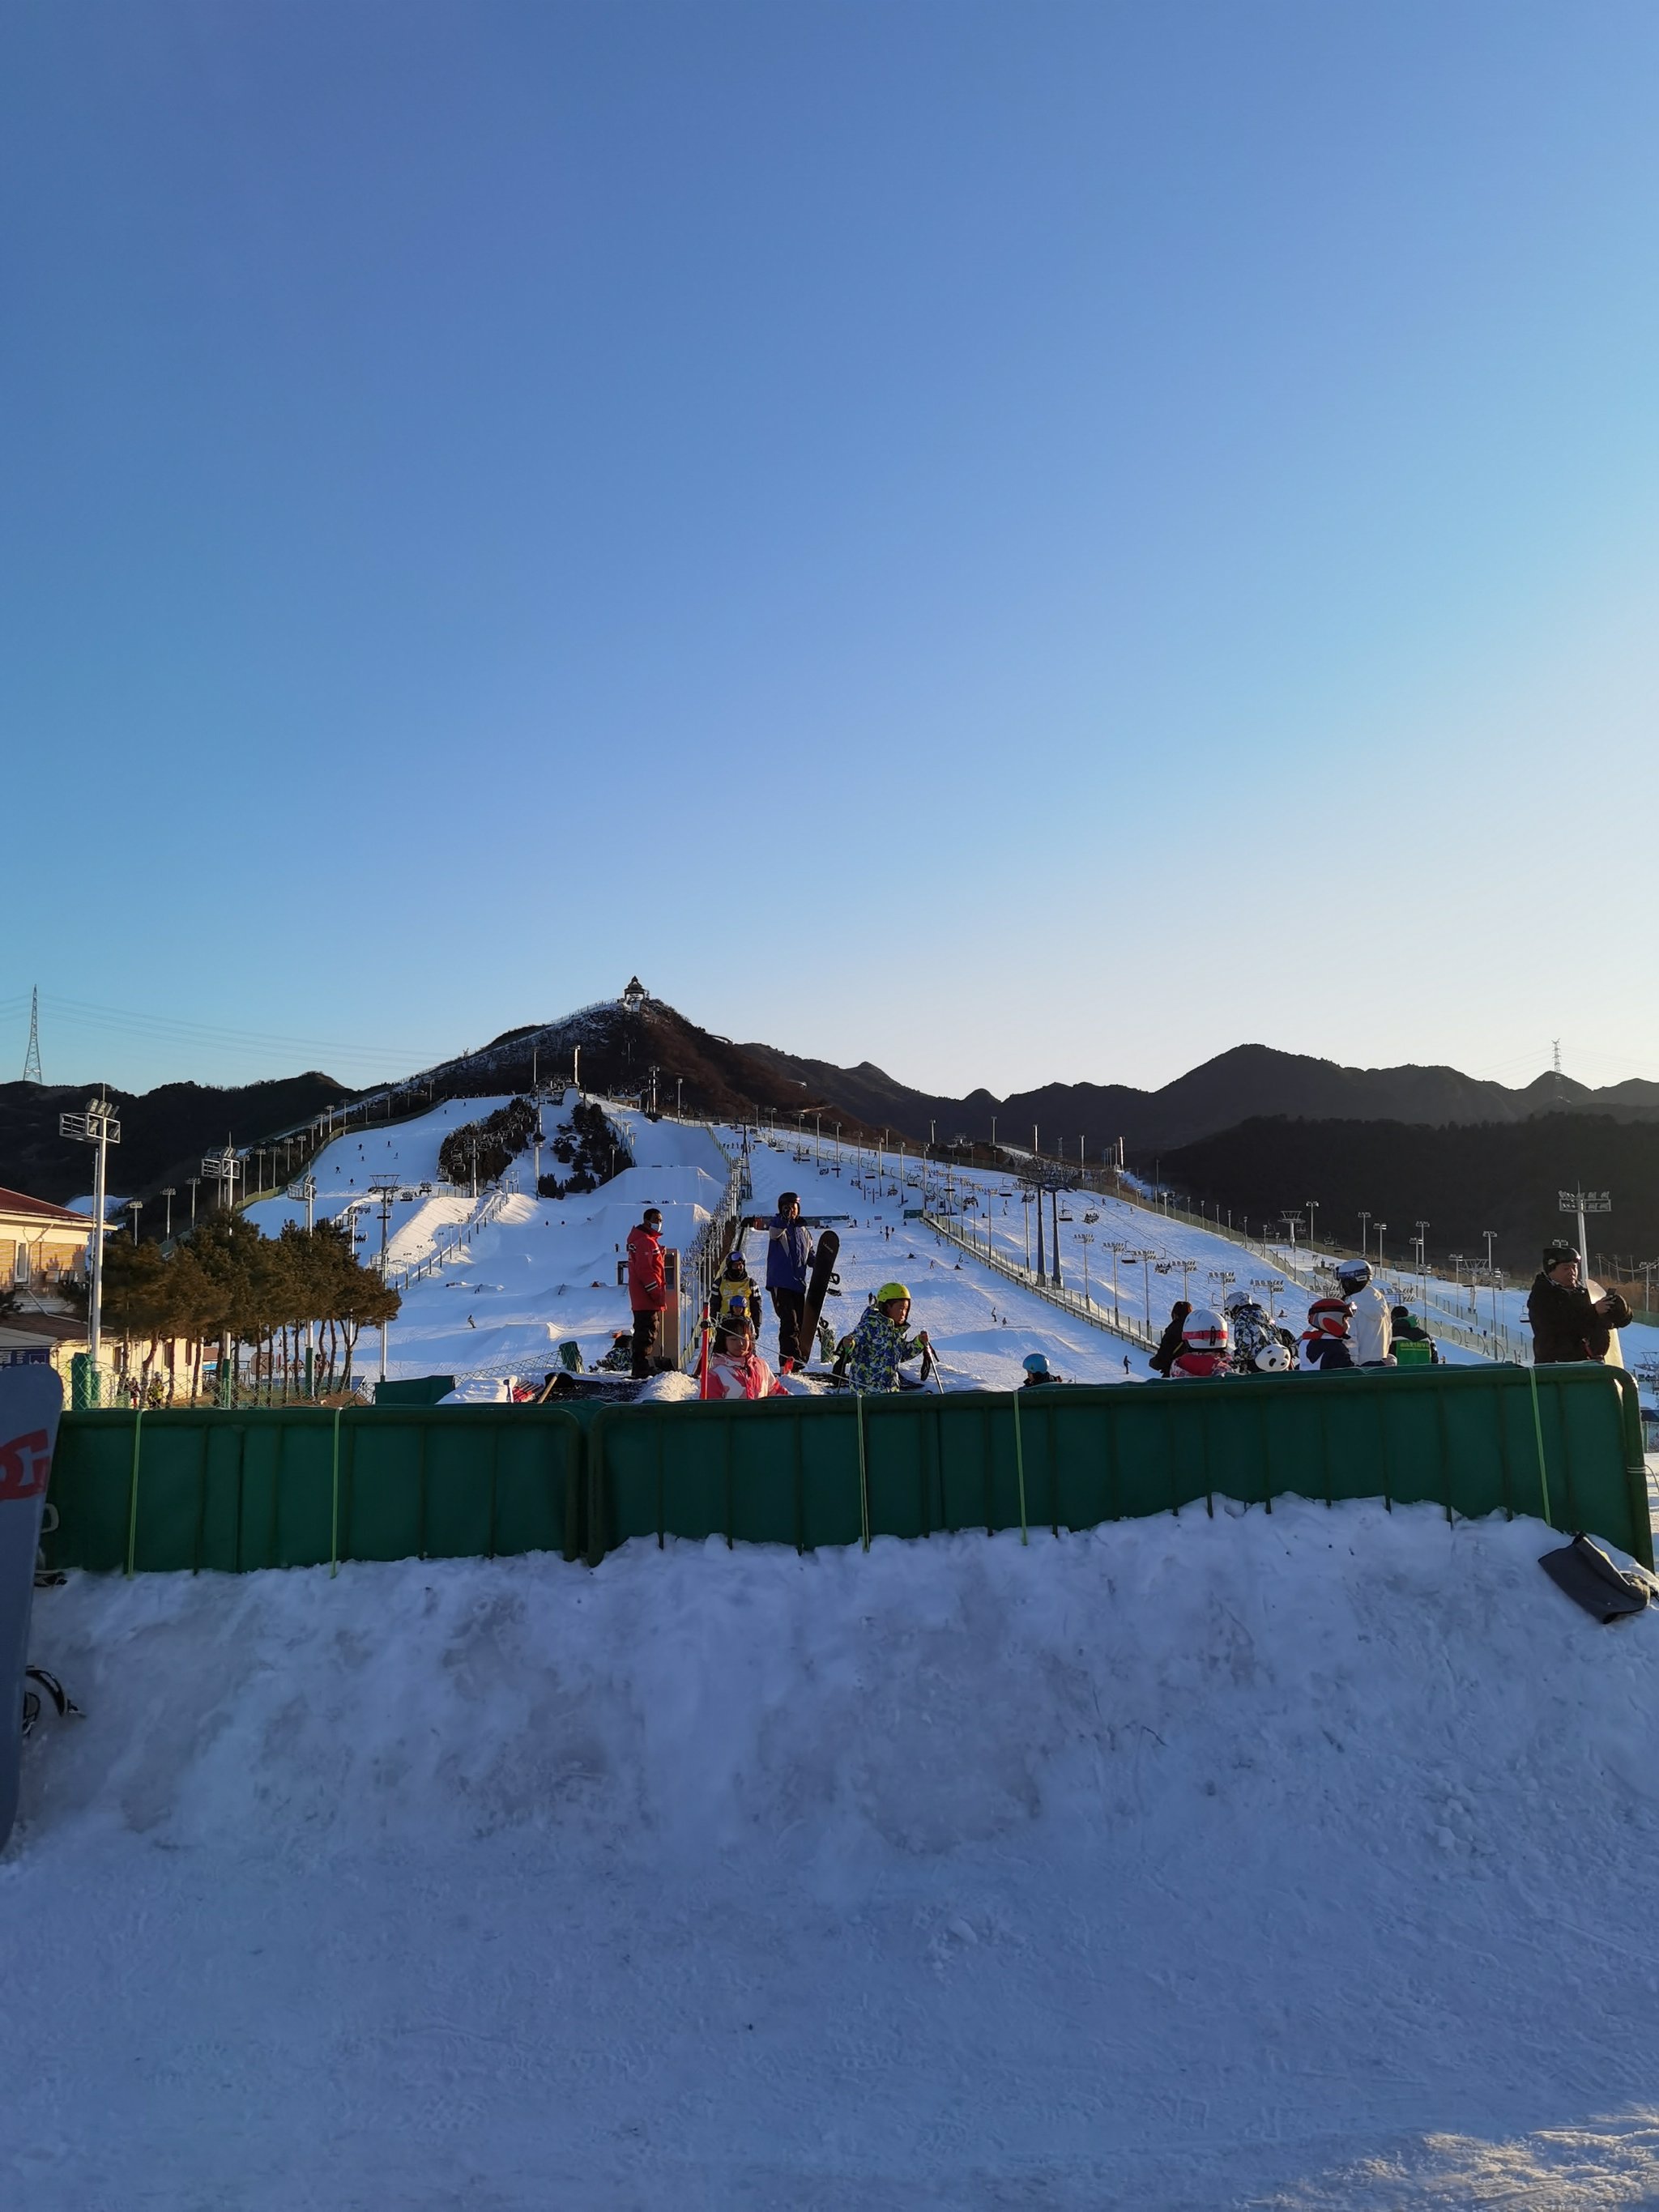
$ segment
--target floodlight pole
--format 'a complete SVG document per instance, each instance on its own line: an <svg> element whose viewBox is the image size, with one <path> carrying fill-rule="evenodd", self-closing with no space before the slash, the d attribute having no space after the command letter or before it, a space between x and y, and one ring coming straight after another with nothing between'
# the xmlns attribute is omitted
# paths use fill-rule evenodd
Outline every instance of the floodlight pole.
<svg viewBox="0 0 1659 2212"><path fill-rule="evenodd" d="M100 1092L88 1101L85 1113L59 1115L59 1135L94 1145L94 1224L91 1238L88 1299L88 1331L89 1400L95 1404L98 1397L98 1372L101 1345L101 1293L106 1194L106 1158L108 1144L120 1142L121 1128L110 1100Z"/></svg>
<svg viewBox="0 0 1659 2212"><path fill-rule="evenodd" d="M171 1200L176 1194L176 1187L165 1187L161 1192L165 1203L165 1217L164 1237L167 1241L171 1242Z"/></svg>

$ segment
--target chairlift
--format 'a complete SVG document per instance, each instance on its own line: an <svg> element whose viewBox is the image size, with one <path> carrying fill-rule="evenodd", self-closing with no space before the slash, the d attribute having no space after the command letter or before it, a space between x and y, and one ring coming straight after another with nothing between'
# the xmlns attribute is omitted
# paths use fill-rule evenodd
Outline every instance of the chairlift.
<svg viewBox="0 0 1659 2212"><path fill-rule="evenodd" d="M1097 1212L1085 1212L1083 1217L1085 1224L1093 1224L1098 1222L1101 1217Z"/></svg>

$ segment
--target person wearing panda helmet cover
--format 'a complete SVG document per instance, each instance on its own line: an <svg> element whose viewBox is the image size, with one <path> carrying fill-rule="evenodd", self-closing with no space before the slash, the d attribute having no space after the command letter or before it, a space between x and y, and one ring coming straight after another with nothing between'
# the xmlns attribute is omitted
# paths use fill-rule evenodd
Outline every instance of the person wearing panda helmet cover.
<svg viewBox="0 0 1659 2212"><path fill-rule="evenodd" d="M1363 1258L1341 1261L1336 1271L1342 1297L1348 1303L1351 1311L1349 1331L1352 1364L1366 1368L1397 1365L1392 1352L1393 1328L1389 1302L1373 1280L1370 1263Z"/></svg>

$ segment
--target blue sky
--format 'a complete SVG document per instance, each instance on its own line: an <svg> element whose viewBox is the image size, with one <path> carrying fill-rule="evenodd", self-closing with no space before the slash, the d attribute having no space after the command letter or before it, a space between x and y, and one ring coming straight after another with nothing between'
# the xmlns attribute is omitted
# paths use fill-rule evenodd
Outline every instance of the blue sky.
<svg viewBox="0 0 1659 2212"><path fill-rule="evenodd" d="M362 1082L617 990L631 972L708 1027L952 1087L1083 1078L1157 1083L1245 1037L1364 1064L1441 1060L1522 1082L1562 1052L1586 1081L1659 1072L1650 943L1659 663L1659 9L1642 5L815 5L197 4L41 9L0 7L0 718L14 892L0 990L0 1054L21 1067L29 987L40 985L49 1079L233 1079L317 1063Z"/></svg>

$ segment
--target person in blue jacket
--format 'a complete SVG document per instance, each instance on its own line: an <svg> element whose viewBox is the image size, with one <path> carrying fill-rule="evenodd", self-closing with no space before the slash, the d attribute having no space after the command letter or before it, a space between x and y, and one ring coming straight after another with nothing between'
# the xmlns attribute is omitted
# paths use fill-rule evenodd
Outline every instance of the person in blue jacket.
<svg viewBox="0 0 1659 2212"><path fill-rule="evenodd" d="M799 1343L809 1273L816 1249L810 1233L799 1220L800 1208L797 1193L785 1192L780 1195L777 1212L766 1226L769 1236L766 1286L778 1322L780 1368L784 1373L803 1362L809 1350Z"/></svg>

